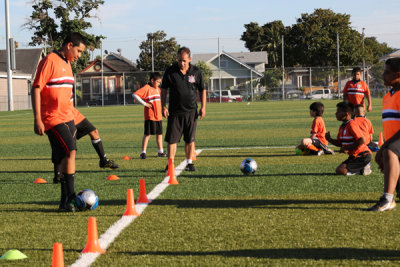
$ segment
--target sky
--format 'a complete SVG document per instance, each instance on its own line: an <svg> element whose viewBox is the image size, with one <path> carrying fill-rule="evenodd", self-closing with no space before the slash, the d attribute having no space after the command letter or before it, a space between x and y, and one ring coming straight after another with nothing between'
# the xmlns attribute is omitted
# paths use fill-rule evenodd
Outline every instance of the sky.
<svg viewBox="0 0 400 267"><path fill-rule="evenodd" d="M105 0L105 4L92 14L98 18L90 20L93 26L89 33L106 36L103 42L103 51L117 52L119 48L123 56L135 62L140 52L139 44L146 39L146 34L162 30L167 34L167 39L174 37L180 45L188 46L193 53L218 53L218 44L221 50L228 52L248 52L240 38L245 30L244 25L255 21L260 25L276 20L281 20L285 26L290 26L296 23L296 19L304 13L312 14L316 8L330 9L337 13L343 13L351 15L351 26L361 33L364 27L365 37L375 36L379 42L385 42L391 47L400 49L400 0L377 1L373 0L356 1L340 0L333 1L321 0L282 0L278 1L263 0L151 0ZM31 1L23 0L9 0L10 28L10 34L19 44L20 48L27 48L33 33L21 27L33 11ZM0 1L0 49L5 49L6 37L5 0ZM93 56L99 55L102 50L96 49Z"/></svg>

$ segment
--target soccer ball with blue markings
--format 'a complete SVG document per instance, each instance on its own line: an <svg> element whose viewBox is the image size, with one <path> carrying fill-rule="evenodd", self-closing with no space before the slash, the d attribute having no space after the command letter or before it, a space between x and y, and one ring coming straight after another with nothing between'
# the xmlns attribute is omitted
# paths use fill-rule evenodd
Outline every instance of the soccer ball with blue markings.
<svg viewBox="0 0 400 267"><path fill-rule="evenodd" d="M250 158L247 158L241 162L240 167L241 170L243 174L248 175L253 174L255 173L257 169L257 165L256 161Z"/></svg>
<svg viewBox="0 0 400 267"><path fill-rule="evenodd" d="M89 189L85 189L81 191L80 191L77 196L76 199L76 207L78 207L78 209L82 211L85 210L93 210L97 208L99 200L98 197L94 191Z"/></svg>

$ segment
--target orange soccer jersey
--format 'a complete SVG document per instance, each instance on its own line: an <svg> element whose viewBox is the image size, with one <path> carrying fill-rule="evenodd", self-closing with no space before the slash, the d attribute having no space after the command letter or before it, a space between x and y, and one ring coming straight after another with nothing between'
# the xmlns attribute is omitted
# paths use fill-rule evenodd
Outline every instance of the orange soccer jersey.
<svg viewBox="0 0 400 267"><path fill-rule="evenodd" d="M162 120L161 104L160 89L153 88L153 87L148 84L136 91L135 94L146 102L151 104L154 106L151 108L145 107L144 110L144 116L145 120L160 121Z"/></svg>
<svg viewBox="0 0 400 267"><path fill-rule="evenodd" d="M323 120L321 116L316 116L313 122L311 129L311 135L316 134L316 136L323 144L328 145L328 142L325 137L326 131L325 125Z"/></svg>
<svg viewBox="0 0 400 267"><path fill-rule="evenodd" d="M354 144L357 140L364 136L358 125L354 120L347 121L349 122L344 123L340 126L339 131L337 136L337 140L339 140L343 148L344 147L345 148L349 146ZM368 147L366 143L365 143L355 149L348 151L348 154L356 157L359 153L367 151L371 152Z"/></svg>
<svg viewBox="0 0 400 267"><path fill-rule="evenodd" d="M73 110L74 117L74 121L75 125L77 125L85 119L85 116L82 114L74 107Z"/></svg>
<svg viewBox="0 0 400 267"><path fill-rule="evenodd" d="M40 88L41 92L41 118L44 124L46 131L51 128L61 123L71 121L74 119L73 108L72 90L74 82L74 77L70 63L64 59L60 55L54 52L44 58L39 64L37 70L35 79L33 84L33 88Z"/></svg>
<svg viewBox="0 0 400 267"><path fill-rule="evenodd" d="M358 116L360 117L355 117L353 120L359 125L360 129L364 135L364 136L366 140L366 144L369 144L372 140L371 141L371 136L374 132L373 127L371 121L363 116Z"/></svg>
<svg viewBox="0 0 400 267"><path fill-rule="evenodd" d="M385 140L390 139L396 132L400 130L400 94L399 90L397 91L392 91L392 90L386 94L383 99L382 116L382 123L384 136Z"/></svg>
<svg viewBox="0 0 400 267"><path fill-rule="evenodd" d="M361 80L357 82L349 81L347 82L343 90L343 94L347 94L347 98L349 102L350 102L354 105L358 105L361 104L365 107L365 96L369 95L370 94L368 86L364 81Z"/></svg>

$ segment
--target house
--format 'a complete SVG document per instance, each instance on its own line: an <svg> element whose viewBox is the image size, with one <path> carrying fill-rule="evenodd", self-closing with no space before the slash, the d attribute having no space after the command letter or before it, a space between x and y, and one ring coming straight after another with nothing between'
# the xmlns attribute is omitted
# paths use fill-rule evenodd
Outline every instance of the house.
<svg viewBox="0 0 400 267"><path fill-rule="evenodd" d="M233 89L231 88L247 89L251 86L250 81L259 79L262 77L265 70L265 66L268 62L267 56L267 52L251 52L229 53L222 51L219 56L218 53L198 54L193 54L191 62L194 65L201 61L205 62L212 70L212 74L207 88L212 91L219 90L219 81L221 77L221 89Z"/></svg>
<svg viewBox="0 0 400 267"><path fill-rule="evenodd" d="M36 72L37 67L39 63L44 56L44 49L40 48L32 48L28 49L15 49L16 69L12 71L12 80L13 100L14 110L31 109L30 91ZM6 58L6 50L0 50L0 111L8 110L8 88Z"/></svg>
<svg viewBox="0 0 400 267"><path fill-rule="evenodd" d="M140 85L137 81L137 78L132 76L132 72L137 72L138 70L137 66L129 60L117 53L110 52L103 57L103 63L100 58L93 61L85 68L81 71L77 77L77 105L89 105L94 104L98 105L102 103L102 96L104 96L104 104L122 104L125 98L125 102L132 102L132 92L136 90ZM104 82L102 86L102 76Z"/></svg>

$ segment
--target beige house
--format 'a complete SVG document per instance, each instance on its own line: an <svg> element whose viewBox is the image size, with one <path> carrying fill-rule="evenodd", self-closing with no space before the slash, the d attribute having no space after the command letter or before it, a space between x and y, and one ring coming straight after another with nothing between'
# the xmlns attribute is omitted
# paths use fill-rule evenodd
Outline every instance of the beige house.
<svg viewBox="0 0 400 267"><path fill-rule="evenodd" d="M33 48L29 49L16 49L15 53L16 65L16 70L12 70L12 85L14 110L22 110L31 108L30 91L36 72L37 67L44 54L44 49L40 48ZM7 77L6 54L6 50L0 50L0 111L8 110L8 86Z"/></svg>
<svg viewBox="0 0 400 267"><path fill-rule="evenodd" d="M245 89L249 86L250 82L261 78L265 69L265 64L268 64L267 52L251 52L229 53L222 51L219 56L218 53L200 54L193 54L191 63L194 65L203 60L211 69L213 73L208 84L208 90L215 91L219 90L219 81L221 77L221 90L234 88Z"/></svg>

